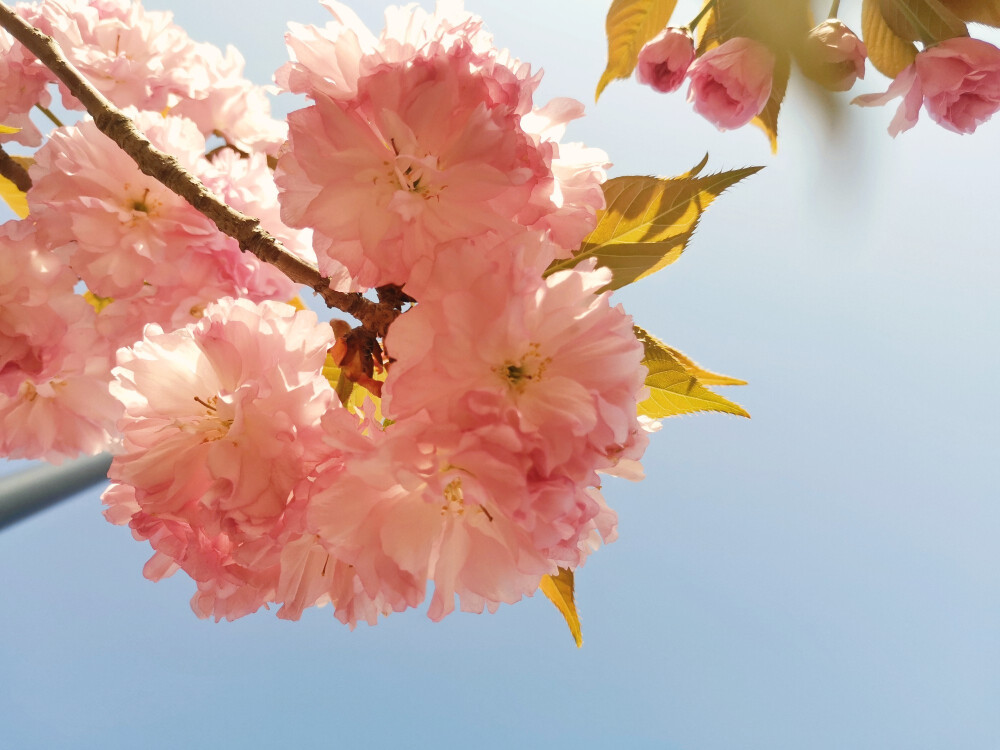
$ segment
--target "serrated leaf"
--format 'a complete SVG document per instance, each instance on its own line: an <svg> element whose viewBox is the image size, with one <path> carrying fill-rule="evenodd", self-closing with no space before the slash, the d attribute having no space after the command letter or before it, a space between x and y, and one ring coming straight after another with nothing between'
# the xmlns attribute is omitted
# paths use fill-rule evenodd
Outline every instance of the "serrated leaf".
<svg viewBox="0 0 1000 750"><path fill-rule="evenodd" d="M676 5L676 0L614 0L608 13L605 24L608 43L608 61L597 87L595 101L612 80L630 77L635 67L639 51L653 37L667 26Z"/></svg>
<svg viewBox="0 0 1000 750"><path fill-rule="evenodd" d="M0 174L0 196L17 216L22 219L28 216L29 209L25 193L18 189L16 185L10 180Z"/></svg>
<svg viewBox="0 0 1000 750"><path fill-rule="evenodd" d="M1000 28L1000 0L941 0L941 2L960 18L967 22L974 22Z"/></svg>
<svg viewBox="0 0 1000 750"><path fill-rule="evenodd" d="M542 577L539 588L542 592L557 608L565 619L578 648L582 647L583 640L581 626L574 599L574 573L571 569L559 568L559 572L555 577L547 575Z"/></svg>
<svg viewBox="0 0 1000 750"><path fill-rule="evenodd" d="M913 63L918 51L913 43L896 35L886 22L879 6L879 0L862 0L862 36L868 52L869 60L878 71L889 78L894 78L904 69Z"/></svg>
<svg viewBox="0 0 1000 750"><path fill-rule="evenodd" d="M730 386L747 385L746 381L712 372L700 366L687 356L678 350L669 346L638 326L634 326L634 331L637 338L644 345L644 360L648 361L663 360L669 361L671 358L679 362L688 373L696 378L703 385Z"/></svg>
<svg viewBox="0 0 1000 750"><path fill-rule="evenodd" d="M652 362L647 365L649 372L645 381L650 393L649 397L638 405L638 414L657 419L704 411L713 411L748 417L750 416L743 408L699 384L698 379L688 373L680 363Z"/></svg>
<svg viewBox="0 0 1000 750"><path fill-rule="evenodd" d="M675 179L696 177L701 173L708 162L710 154L706 153L699 163L686 172L676 177Z"/></svg>
<svg viewBox="0 0 1000 750"><path fill-rule="evenodd" d="M907 41L921 41L928 44L960 36L968 36L968 30L962 19L937 0L879 0L879 8L886 23L896 36Z"/></svg>
<svg viewBox="0 0 1000 750"><path fill-rule="evenodd" d="M634 176L613 178L603 185L607 207L599 213L596 228L584 241L579 252L569 259L555 261L546 271L545 275L570 268L586 258L596 258L599 266L609 267L614 277L605 289L614 290L648 276L675 261L683 252L697 225L701 215L712 201L727 188L744 178L759 171L759 166L705 176L665 178Z"/></svg>
<svg viewBox="0 0 1000 750"><path fill-rule="evenodd" d="M790 56L786 55L776 55L771 90L768 100L763 109L751 122L763 131L769 140L772 153L776 153L778 148L778 118L782 102L786 92L790 74Z"/></svg>
<svg viewBox="0 0 1000 750"><path fill-rule="evenodd" d="M714 411L749 417L748 413L740 406L706 388L696 375L691 372L685 362L689 358L675 356L670 348L640 328L636 327L636 336L643 343L644 349L643 365L649 370L645 382L650 392L650 396L638 405L638 414L657 419L703 411ZM732 384L743 383L722 376L714 376L727 380Z"/></svg>

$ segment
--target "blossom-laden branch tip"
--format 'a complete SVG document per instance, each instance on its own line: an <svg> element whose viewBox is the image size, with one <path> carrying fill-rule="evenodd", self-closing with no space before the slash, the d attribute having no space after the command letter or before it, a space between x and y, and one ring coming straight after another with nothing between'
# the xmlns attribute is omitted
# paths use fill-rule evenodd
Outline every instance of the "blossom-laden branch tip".
<svg viewBox="0 0 1000 750"><path fill-rule="evenodd" d="M359 294L338 292L330 287L330 282L315 268L288 252L276 238L262 228L259 221L230 207L180 164L177 159L152 145L135 123L86 80L67 58L54 40L27 22L5 3L0 2L0 25L39 59L69 90L84 106L99 130L116 143L136 164L143 173L153 178L184 199L216 225L220 231L236 240L242 250L279 269L294 282L308 286L319 294L329 306L352 314L381 336L395 315L391 309L365 299Z"/></svg>

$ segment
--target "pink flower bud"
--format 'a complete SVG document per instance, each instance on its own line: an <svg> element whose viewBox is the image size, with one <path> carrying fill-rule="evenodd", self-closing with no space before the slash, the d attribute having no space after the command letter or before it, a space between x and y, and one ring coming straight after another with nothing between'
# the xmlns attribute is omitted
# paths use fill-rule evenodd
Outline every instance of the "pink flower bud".
<svg viewBox="0 0 1000 750"><path fill-rule="evenodd" d="M639 52L635 75L639 83L647 85L660 92L667 93L675 91L680 87L695 56L694 42L688 29L668 27L647 43Z"/></svg>
<svg viewBox="0 0 1000 750"><path fill-rule="evenodd" d="M900 72L884 93L859 96L851 102L862 106L880 106L898 96L904 97L889 127L889 132L893 137L915 125L922 104L934 121L947 129L960 133L971 133L1000 109L1000 49L984 41L966 37L957 37L942 41L918 54L913 64Z"/></svg>
<svg viewBox="0 0 1000 750"><path fill-rule="evenodd" d="M800 62L803 72L811 79L831 91L848 91L858 78L864 78L867 48L857 35L840 21L835 19L830 19L818 25L809 32Z"/></svg>
<svg viewBox="0 0 1000 750"><path fill-rule="evenodd" d="M738 128L746 124L762 111L770 95L775 60L773 54L763 45L749 38L738 37L729 40L705 53L691 65L687 75L691 78L688 98L696 111L722 130Z"/></svg>

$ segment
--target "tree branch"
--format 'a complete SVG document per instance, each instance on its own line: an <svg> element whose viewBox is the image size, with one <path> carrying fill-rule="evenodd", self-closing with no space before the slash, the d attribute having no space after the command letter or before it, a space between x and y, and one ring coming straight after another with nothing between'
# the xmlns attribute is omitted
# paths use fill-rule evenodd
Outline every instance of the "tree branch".
<svg viewBox="0 0 1000 750"><path fill-rule="evenodd" d="M85 107L99 129L135 161L141 171L157 180L215 223L219 230L237 240L242 251L251 253L261 260L275 266L295 282L308 286L322 296L328 306L342 310L360 320L364 327L382 337L397 313L388 305L373 302L356 293L341 293L330 288L328 279L322 276L316 268L289 253L278 240L261 228L259 221L230 207L181 166L175 158L155 148L126 116L89 83L66 58L54 40L36 29L21 18L4 2L0 1L0 25L19 41L56 75Z"/></svg>
<svg viewBox="0 0 1000 750"><path fill-rule="evenodd" d="M32 186L32 181L26 169L17 161L9 155L0 146L0 174L9 180L22 192L27 192Z"/></svg>

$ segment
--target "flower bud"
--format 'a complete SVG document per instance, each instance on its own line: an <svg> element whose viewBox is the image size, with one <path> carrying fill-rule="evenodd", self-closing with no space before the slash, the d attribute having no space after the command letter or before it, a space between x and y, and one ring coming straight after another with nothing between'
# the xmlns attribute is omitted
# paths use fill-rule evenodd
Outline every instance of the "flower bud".
<svg viewBox="0 0 1000 750"><path fill-rule="evenodd" d="M858 78L864 78L867 50L865 44L846 26L840 20L830 19L818 25L809 32L799 61L804 74L811 79L830 91L848 91Z"/></svg>
<svg viewBox="0 0 1000 750"><path fill-rule="evenodd" d="M636 78L641 83L647 85L660 92L665 93L676 91L682 83L689 68L695 57L694 42L688 29L668 27L647 43L639 52L636 70Z"/></svg>
<svg viewBox="0 0 1000 750"><path fill-rule="evenodd" d="M770 96L775 57L766 46L749 38L736 37L706 52L691 65L688 74L691 80L688 97L695 110L722 130L738 128L748 123L763 110Z"/></svg>

